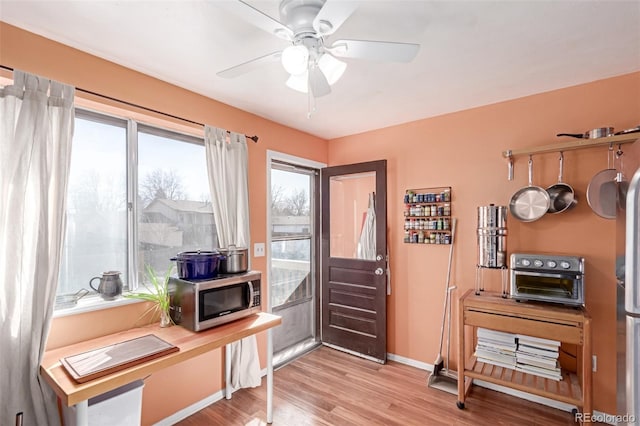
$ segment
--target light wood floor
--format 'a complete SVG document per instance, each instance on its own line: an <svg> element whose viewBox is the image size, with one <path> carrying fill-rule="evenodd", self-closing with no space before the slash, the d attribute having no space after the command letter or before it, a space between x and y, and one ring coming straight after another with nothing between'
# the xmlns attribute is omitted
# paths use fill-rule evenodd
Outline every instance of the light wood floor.
<svg viewBox="0 0 640 426"><path fill-rule="evenodd" d="M475 386L471 391L464 410L459 410L455 405L457 397L448 393L427 387L427 372L392 361L382 365L356 357L325 347L321 347L274 372L274 426L335 425L345 426L358 425L542 425L574 425L573 416L569 413ZM222 399L179 423L183 426L204 425L244 425L257 426L266 424L266 386L253 389L243 389L236 392L230 401Z"/></svg>

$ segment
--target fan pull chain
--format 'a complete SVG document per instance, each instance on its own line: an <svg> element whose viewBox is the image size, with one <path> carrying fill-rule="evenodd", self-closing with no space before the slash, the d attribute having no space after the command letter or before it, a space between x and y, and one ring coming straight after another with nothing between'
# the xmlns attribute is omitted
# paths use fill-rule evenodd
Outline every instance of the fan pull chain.
<svg viewBox="0 0 640 426"><path fill-rule="evenodd" d="M316 101L314 96L313 95L310 85L308 85L308 92L307 90L308 98L308 110L307 119L311 119L312 115L316 110Z"/></svg>

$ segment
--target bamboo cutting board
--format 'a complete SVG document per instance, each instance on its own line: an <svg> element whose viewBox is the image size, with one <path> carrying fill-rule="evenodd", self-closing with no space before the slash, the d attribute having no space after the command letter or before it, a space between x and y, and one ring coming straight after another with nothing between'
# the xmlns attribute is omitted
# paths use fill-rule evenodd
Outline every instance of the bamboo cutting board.
<svg viewBox="0 0 640 426"><path fill-rule="evenodd" d="M83 383L130 367L180 350L179 348L152 334L140 337L86 352L66 357L60 359L61 363L76 382Z"/></svg>

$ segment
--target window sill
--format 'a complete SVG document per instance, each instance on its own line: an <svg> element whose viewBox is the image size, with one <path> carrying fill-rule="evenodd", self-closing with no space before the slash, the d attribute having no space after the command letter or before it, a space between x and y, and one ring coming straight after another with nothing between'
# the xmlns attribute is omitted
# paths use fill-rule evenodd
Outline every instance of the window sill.
<svg viewBox="0 0 640 426"><path fill-rule="evenodd" d="M140 299L131 299L120 296L114 300L110 301L105 300L98 296L93 297L87 297L79 300L75 306L63 309L54 310L53 314L53 318L65 317L84 313L102 310L131 304L145 302Z"/></svg>

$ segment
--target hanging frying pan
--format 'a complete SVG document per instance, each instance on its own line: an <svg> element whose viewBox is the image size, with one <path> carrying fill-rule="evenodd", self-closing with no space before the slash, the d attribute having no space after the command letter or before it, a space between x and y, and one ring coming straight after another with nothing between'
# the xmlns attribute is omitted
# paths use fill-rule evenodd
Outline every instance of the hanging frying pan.
<svg viewBox="0 0 640 426"><path fill-rule="evenodd" d="M548 212L553 214L563 212L570 209L578 203L573 189L570 185L563 183L563 169L564 161L563 152L560 152L559 178L557 183L547 188L547 192L550 198L550 203Z"/></svg>
<svg viewBox="0 0 640 426"><path fill-rule="evenodd" d="M615 219L616 215L616 209L617 187L616 182L617 170L611 166L611 154L613 154L613 146L610 146L607 155L608 168L600 171L593 176L587 188L587 202L595 214L606 219Z"/></svg>
<svg viewBox="0 0 640 426"><path fill-rule="evenodd" d="M529 222L534 221L540 218L546 213L549 208L550 202L549 194L543 188L533 185L533 163L532 156L529 156L528 171L529 180L528 181L528 186L517 191L512 197L510 201L509 208L512 215L517 219L524 222Z"/></svg>
<svg viewBox="0 0 640 426"><path fill-rule="evenodd" d="M634 128L626 129L615 133L615 135L623 135L627 134L640 132L640 125L639 125Z"/></svg>
<svg viewBox="0 0 640 426"><path fill-rule="evenodd" d="M560 133L555 136L568 136L576 138L591 139L613 136L614 134L614 127L603 127L599 128L593 129L584 133L579 134L571 133Z"/></svg>

